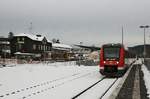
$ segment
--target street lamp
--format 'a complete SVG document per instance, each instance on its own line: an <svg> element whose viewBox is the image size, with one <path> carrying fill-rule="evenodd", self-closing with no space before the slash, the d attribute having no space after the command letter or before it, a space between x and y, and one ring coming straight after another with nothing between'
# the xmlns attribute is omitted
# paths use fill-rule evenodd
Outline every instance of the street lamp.
<svg viewBox="0 0 150 99"><path fill-rule="evenodd" d="M144 58L144 62L145 62L146 52L146 47L145 43L146 45L145 34L145 29L150 27L149 25L144 25L146 26L141 26L139 27L144 29L144 50L143 54Z"/></svg>

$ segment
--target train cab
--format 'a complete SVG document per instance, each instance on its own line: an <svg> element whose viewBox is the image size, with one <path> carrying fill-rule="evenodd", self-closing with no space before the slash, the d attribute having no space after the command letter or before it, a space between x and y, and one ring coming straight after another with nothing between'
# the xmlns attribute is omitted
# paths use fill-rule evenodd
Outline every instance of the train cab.
<svg viewBox="0 0 150 99"><path fill-rule="evenodd" d="M126 68L125 61L125 50L123 45L121 44L104 44L106 45L102 45L100 53L100 66L99 64L100 69L100 73L103 75L121 75L125 72Z"/></svg>

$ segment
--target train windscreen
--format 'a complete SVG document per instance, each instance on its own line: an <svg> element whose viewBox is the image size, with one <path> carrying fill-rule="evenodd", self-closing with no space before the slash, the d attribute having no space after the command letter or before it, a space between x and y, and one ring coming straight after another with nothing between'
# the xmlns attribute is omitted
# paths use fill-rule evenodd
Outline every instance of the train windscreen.
<svg viewBox="0 0 150 99"><path fill-rule="evenodd" d="M118 47L105 47L104 50L104 60L119 60L120 52L120 48Z"/></svg>

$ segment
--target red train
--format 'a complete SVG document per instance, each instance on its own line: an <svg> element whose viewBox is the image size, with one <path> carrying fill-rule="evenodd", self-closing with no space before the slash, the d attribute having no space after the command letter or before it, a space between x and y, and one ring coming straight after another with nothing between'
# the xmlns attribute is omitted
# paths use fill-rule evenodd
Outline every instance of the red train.
<svg viewBox="0 0 150 99"><path fill-rule="evenodd" d="M125 58L125 50L123 45L121 44L106 44L101 47L100 56L100 72L102 75L111 76L122 76L126 70L127 69L127 65L125 61L126 61Z"/></svg>

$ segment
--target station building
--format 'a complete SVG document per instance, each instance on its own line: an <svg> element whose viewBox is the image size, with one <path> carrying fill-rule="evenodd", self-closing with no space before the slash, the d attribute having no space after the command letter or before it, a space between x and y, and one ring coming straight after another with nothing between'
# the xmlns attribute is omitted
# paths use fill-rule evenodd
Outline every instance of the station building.
<svg viewBox="0 0 150 99"><path fill-rule="evenodd" d="M57 60L61 61L70 60L70 59L73 55L72 51L72 47L69 45L64 44L60 43L53 43L52 46L52 55L51 56L53 60Z"/></svg>
<svg viewBox="0 0 150 99"><path fill-rule="evenodd" d="M24 33L19 33L21 34L14 35L14 36L11 40L10 44L11 54L13 56L19 56L19 57L21 56L26 58L27 57L31 57L37 59L44 59L48 58L47 59L51 57L49 54L51 53L52 47L52 42L50 41L45 37L41 35L37 35Z"/></svg>

